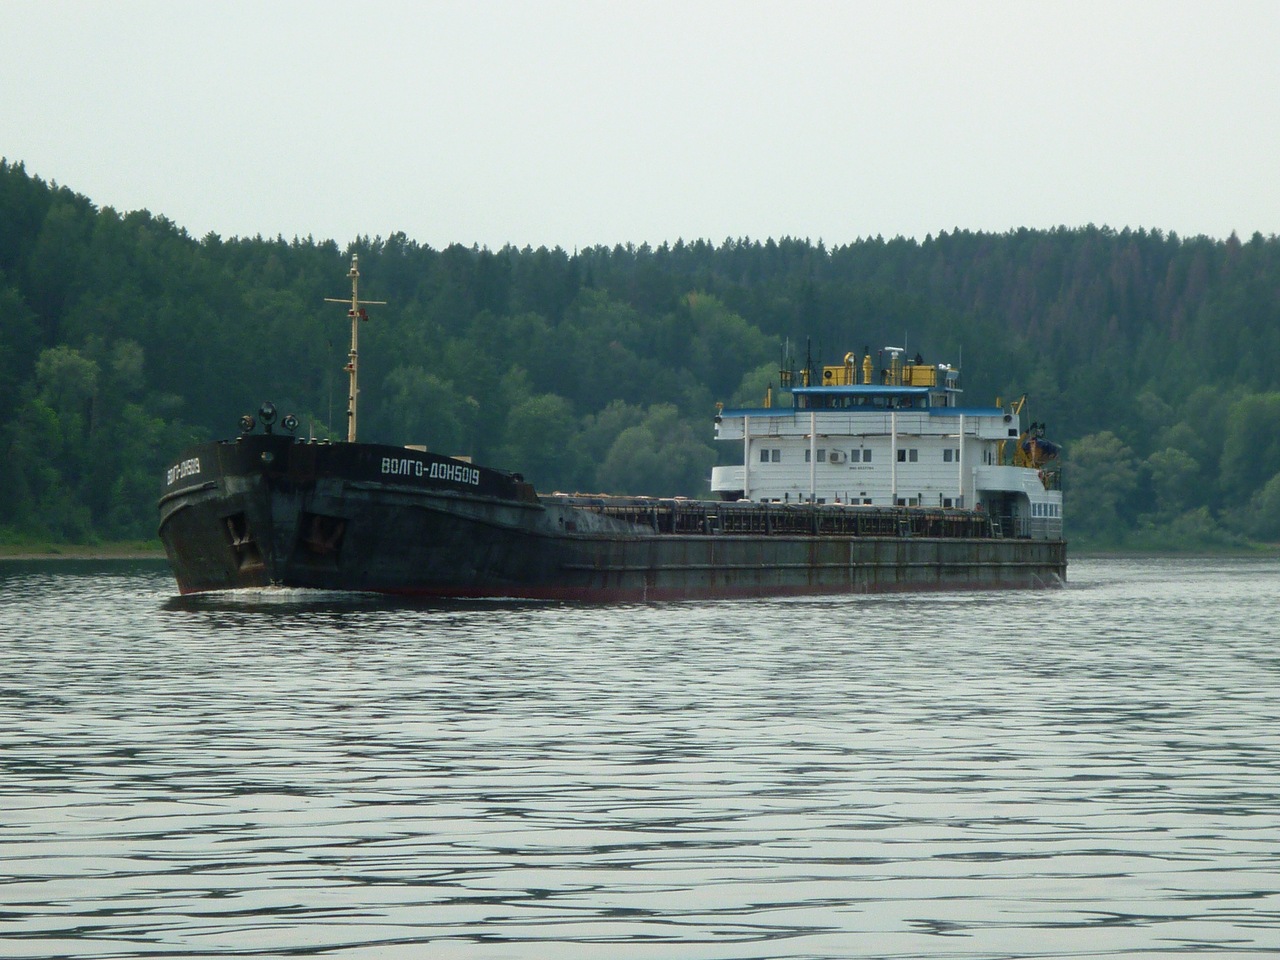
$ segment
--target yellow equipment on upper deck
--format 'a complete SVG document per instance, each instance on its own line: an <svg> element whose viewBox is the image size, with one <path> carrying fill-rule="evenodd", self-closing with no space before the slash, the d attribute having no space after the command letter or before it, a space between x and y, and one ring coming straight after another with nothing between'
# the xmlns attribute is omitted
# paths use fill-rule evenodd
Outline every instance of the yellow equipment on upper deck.
<svg viewBox="0 0 1280 960"><path fill-rule="evenodd" d="M827 365L823 367L821 386L850 386L858 383L855 367L853 361L853 353L848 353L845 358L845 362L841 365Z"/></svg>
<svg viewBox="0 0 1280 960"><path fill-rule="evenodd" d="M936 387L938 383L938 367L920 362L902 362L896 352L891 357L890 366L882 371L881 384L891 386ZM855 354L847 353L843 365L828 365L823 367L821 386L851 386L859 384ZM862 384L872 384L873 367L870 354L866 353L862 361Z"/></svg>
<svg viewBox="0 0 1280 960"><path fill-rule="evenodd" d="M902 375L902 382L904 386L933 387L937 386L937 368L931 365L909 363L903 366Z"/></svg>

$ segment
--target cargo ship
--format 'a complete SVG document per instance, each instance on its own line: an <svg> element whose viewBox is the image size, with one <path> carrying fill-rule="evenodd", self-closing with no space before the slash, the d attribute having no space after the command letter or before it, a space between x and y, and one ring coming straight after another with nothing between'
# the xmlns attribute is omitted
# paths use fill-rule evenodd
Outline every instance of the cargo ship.
<svg viewBox="0 0 1280 960"><path fill-rule="evenodd" d="M1057 451L1038 422L1022 427L1023 403L972 408L961 404L957 369L929 364L894 347L828 366L781 364L776 406L772 387L759 408L716 408L715 438L741 447L741 463L713 468L710 500L540 493L519 474L418 448L357 441L358 331L373 301L360 298L358 260L352 259L348 311L352 329L346 442L300 438L297 419L266 403L240 421L240 436L190 447L165 470L159 503L159 533L181 593L279 586L440 598L498 598L615 602L901 591L1057 587L1065 582L1067 561Z"/></svg>

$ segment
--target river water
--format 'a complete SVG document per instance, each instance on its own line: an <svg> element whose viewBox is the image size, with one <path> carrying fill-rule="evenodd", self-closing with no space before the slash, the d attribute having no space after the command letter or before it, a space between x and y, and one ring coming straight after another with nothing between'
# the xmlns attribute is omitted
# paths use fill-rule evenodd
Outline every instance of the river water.
<svg viewBox="0 0 1280 960"><path fill-rule="evenodd" d="M497 603L423 606L291 592L180 599L162 563L0 562L0 957L26 958L298 956L478 958L1107 958L1276 956L1280 951L1280 560L1079 560L1061 592L944 594L594 607Z"/></svg>

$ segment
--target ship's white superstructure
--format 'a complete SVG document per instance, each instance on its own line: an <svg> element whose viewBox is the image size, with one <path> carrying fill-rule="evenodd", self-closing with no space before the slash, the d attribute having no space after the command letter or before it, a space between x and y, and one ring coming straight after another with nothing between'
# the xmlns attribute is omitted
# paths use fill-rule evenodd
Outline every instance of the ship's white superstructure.
<svg viewBox="0 0 1280 960"><path fill-rule="evenodd" d="M1058 448L1044 439L1040 423L1022 428L1022 404L971 408L959 404L958 372L949 366L900 361L900 351L889 347L890 362L876 374L868 351L859 370L850 354L843 365L823 367L820 386L806 370L798 377L783 370L782 385L791 391L792 405L720 410L716 419L716 439L741 444L743 464L713 468L712 491L723 499L765 502L807 502L983 510L1004 535L1056 540L1062 538L1062 495L1059 472L1051 465Z"/></svg>

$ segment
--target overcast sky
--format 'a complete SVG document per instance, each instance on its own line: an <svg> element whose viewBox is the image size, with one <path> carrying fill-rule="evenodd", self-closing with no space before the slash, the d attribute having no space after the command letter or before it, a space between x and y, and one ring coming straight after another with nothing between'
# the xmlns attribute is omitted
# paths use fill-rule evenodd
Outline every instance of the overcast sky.
<svg viewBox="0 0 1280 960"><path fill-rule="evenodd" d="M314 236L338 241L402 231L420 243L580 247L602 243L794 236L838 244L873 235L922 237L941 230L1098 225L1145 227L1218 237L1280 233L1280 4L1279 0L1004 2L523 2L282 2L1 0L0 154L105 206L164 215L193 234Z"/></svg>

